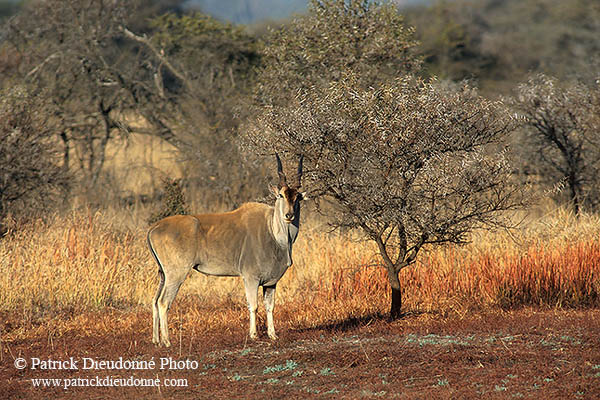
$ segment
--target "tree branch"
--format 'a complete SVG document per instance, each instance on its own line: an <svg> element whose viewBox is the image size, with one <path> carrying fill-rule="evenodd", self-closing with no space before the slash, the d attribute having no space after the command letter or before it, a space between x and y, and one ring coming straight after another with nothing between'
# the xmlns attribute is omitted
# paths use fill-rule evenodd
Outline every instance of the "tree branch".
<svg viewBox="0 0 600 400"><path fill-rule="evenodd" d="M159 51L145 35L141 36L135 34L122 25L121 30L125 35L127 37L133 40L143 44L149 48L154 54L161 63L163 65L180 80L181 80L188 90L192 88L188 78L183 73L173 66L165 56L163 50Z"/></svg>
<svg viewBox="0 0 600 400"><path fill-rule="evenodd" d="M61 53L57 52L50 55L43 61L29 72L26 76L26 79L28 79L32 76L37 74L45 65L53 59L57 58L61 56Z"/></svg>

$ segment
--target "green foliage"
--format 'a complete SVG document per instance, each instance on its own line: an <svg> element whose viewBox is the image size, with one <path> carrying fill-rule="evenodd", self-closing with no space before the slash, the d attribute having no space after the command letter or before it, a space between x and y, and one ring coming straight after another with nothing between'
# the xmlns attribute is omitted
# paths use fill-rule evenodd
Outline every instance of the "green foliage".
<svg viewBox="0 0 600 400"><path fill-rule="evenodd" d="M169 13L164 14L155 18L150 21L150 27L157 30L153 36L153 40L163 46L184 48L192 42L199 40L213 39L215 35L226 37L233 39L241 39L247 37L241 27L219 21L207 15L197 12L192 14L186 14L179 16L175 14Z"/></svg>
<svg viewBox="0 0 600 400"><path fill-rule="evenodd" d="M188 214L189 212L181 184L181 179L175 179L165 178L163 181L163 196L162 205L159 211L151 215L147 222L151 225L160 220L169 216L176 215Z"/></svg>
<svg viewBox="0 0 600 400"><path fill-rule="evenodd" d="M209 75L210 82L220 83L219 78L225 75L226 80L221 83L233 86L239 85L239 80L248 78L252 71L252 67L259 61L258 45L256 40L245 32L242 27L219 21L207 15L198 12L190 14L179 15L168 13L150 20L150 25L153 29L152 41L170 58L175 59L194 75L202 73Z"/></svg>
<svg viewBox="0 0 600 400"><path fill-rule="evenodd" d="M326 87L330 82L341 80L346 73L353 73L358 79L357 83L364 88L417 69L420 63L414 52L417 43L413 38L413 30L405 27L403 18L398 12L396 7L390 4L383 5L372 1L314 0L310 2L308 15L300 17L271 34L266 40L264 69L261 75L259 87L261 102L274 104L285 102L302 90L309 90L315 86Z"/></svg>
<svg viewBox="0 0 600 400"><path fill-rule="evenodd" d="M267 367L263 370L263 374L268 374L270 373L283 371L290 370L294 370L298 365L295 361L291 360L287 360L285 364L279 364L272 367Z"/></svg>

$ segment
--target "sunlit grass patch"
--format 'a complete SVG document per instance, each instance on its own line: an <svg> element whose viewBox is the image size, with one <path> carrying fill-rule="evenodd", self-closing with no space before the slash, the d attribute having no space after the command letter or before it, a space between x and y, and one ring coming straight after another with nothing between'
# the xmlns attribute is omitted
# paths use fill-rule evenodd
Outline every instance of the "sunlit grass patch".
<svg viewBox="0 0 600 400"><path fill-rule="evenodd" d="M0 312L7 322L2 334L14 337L34 334L35 328L51 321L55 331L68 329L75 324L107 325L102 318L92 321L83 321L78 317L89 311L126 310L148 311L158 283L157 268L146 247L146 226L141 221L137 226L117 213L83 211L64 216L54 215L15 226L0 242ZM565 307L598 307L600 303L600 218L593 216L574 217L564 210L531 222L517 232L477 232L469 245L425 249L415 265L400 272L403 289L404 310L418 314L431 313L464 315L471 310L514 308L524 306ZM278 284L275 313L277 329L302 329L335 325L343 322L386 315L390 301L386 271L379 266L376 248L372 244L341 233L324 233L309 220L303 226L294 249L294 263ZM173 306L170 321L171 326L199 335L211 330L247 329L247 313L243 286L239 278L214 278L192 271L183 286ZM260 326L265 325L262 309L259 313ZM110 326L96 326L97 329L112 330Z"/></svg>

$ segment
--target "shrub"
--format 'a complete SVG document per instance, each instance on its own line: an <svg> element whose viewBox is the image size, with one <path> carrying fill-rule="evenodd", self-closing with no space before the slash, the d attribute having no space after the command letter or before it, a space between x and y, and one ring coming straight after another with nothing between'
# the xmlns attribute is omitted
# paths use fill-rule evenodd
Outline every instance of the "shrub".
<svg viewBox="0 0 600 400"><path fill-rule="evenodd" d="M189 212L181 184L181 179L177 179L163 178L163 201L160 210L152 214L147 222L151 225L158 221L171 215L188 214Z"/></svg>
<svg viewBox="0 0 600 400"><path fill-rule="evenodd" d="M69 185L69 175L67 169L60 165L58 142L53 139L52 125L48 123L46 116L40 112L41 106L38 101L23 88L17 87L1 92L0 102L0 228L7 215L20 216L29 214L33 211L46 210L62 198Z"/></svg>

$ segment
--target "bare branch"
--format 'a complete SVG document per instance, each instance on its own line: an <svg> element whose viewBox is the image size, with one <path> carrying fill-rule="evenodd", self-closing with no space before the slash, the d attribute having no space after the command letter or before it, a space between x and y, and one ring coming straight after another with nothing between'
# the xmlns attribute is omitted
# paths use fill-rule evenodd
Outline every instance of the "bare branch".
<svg viewBox="0 0 600 400"><path fill-rule="evenodd" d="M49 62L54 59L61 57L61 53L53 53L47 57L39 64L35 67L26 75L26 79L29 79L33 77Z"/></svg>
<svg viewBox="0 0 600 400"><path fill-rule="evenodd" d="M165 57L163 51L159 51L145 35L140 36L135 34L126 28L127 27L122 26L121 29L124 34L129 38L143 44L148 47L161 63L160 65L166 66L169 70L174 75L189 89L191 89L191 85L189 80L184 73L179 70L173 66L169 60Z"/></svg>

